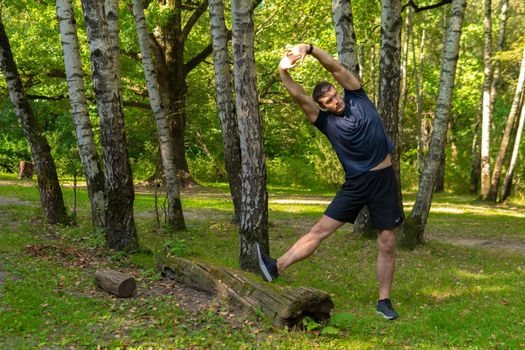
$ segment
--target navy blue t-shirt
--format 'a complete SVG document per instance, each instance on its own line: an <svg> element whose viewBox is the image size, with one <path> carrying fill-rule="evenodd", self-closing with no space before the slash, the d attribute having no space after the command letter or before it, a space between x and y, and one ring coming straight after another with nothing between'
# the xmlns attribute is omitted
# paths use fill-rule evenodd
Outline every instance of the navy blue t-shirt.
<svg viewBox="0 0 525 350"><path fill-rule="evenodd" d="M393 145L385 130L378 112L362 88L355 90L344 90L345 113L339 116L328 111L320 111L317 120L313 123L320 131L326 135L333 147L344 169L346 180L354 178L368 171L385 159L386 155L393 151Z"/></svg>

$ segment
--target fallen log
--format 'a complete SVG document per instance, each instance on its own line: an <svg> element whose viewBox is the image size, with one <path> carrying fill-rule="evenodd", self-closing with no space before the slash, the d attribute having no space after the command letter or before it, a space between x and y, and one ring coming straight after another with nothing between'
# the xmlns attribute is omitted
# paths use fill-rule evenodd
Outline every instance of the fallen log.
<svg viewBox="0 0 525 350"><path fill-rule="evenodd" d="M114 270L106 269L102 269L96 271L94 275L96 283L100 287L104 290L121 298L126 298L132 296L134 291L135 291L136 285L135 279L131 276Z"/></svg>
<svg viewBox="0 0 525 350"><path fill-rule="evenodd" d="M300 326L304 318L309 317L318 322L327 321L330 317L330 312L334 305L329 294L314 288L304 287L294 288L263 282L260 277L246 272L198 261L194 261L176 257L172 257L168 259L157 259L157 265L163 275L195 289L201 290L226 299L236 306L256 312L264 312L275 326L286 326L291 327Z"/></svg>

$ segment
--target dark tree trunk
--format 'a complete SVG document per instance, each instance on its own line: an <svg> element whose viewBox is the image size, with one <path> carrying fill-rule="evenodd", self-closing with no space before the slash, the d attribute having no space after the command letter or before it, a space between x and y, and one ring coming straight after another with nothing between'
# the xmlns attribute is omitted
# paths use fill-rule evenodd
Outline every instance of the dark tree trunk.
<svg viewBox="0 0 525 350"><path fill-rule="evenodd" d="M232 92L232 79L228 55L228 49L227 45L228 39L224 16L224 8L222 0L210 0L209 2L211 33L213 46L216 95L219 118L221 123L222 138L224 150L225 167L227 172L231 195L234 207L234 215L233 222L240 223L241 201L241 193L242 189L241 180L241 156L238 125L235 113Z"/></svg>
<svg viewBox="0 0 525 350"><path fill-rule="evenodd" d="M401 189L400 172L400 144L398 126L398 120L399 116L398 111L400 92L400 83L401 79L400 70L401 23L400 6L400 0L382 0L381 38L380 63L379 91L378 92L378 110L382 118L386 130L394 145L394 150L392 156L392 164L395 174L398 187L398 202L401 209L403 208Z"/></svg>
<svg viewBox="0 0 525 350"><path fill-rule="evenodd" d="M105 236L109 247L118 250L135 250L138 246L138 242L133 214L134 191L132 174L127 152L121 94L119 88L118 76L119 66L114 60L103 3L97 0L82 0L83 11L86 24L91 57L91 61L93 88L97 102L97 107L100 118L100 124L104 167L106 198L107 204Z"/></svg>
<svg viewBox="0 0 525 350"><path fill-rule="evenodd" d="M242 165L242 202L240 222L240 267L245 270L258 271L256 262L251 255L251 246L258 241L265 252L269 253L268 224L268 197L266 187L266 173L260 115L256 87L256 77L254 51L253 8L254 4L252 0L232 0L232 29L234 74L237 114L239 128Z"/></svg>
<svg viewBox="0 0 525 350"><path fill-rule="evenodd" d="M52 157L50 147L34 115L24 91L23 87L4 26L0 12L0 67L7 83L11 100L14 106L15 111L21 123L25 135L30 146L32 156L37 174L41 205L46 217L48 223L52 224L63 223L67 223L68 218L58 178L54 161Z"/></svg>

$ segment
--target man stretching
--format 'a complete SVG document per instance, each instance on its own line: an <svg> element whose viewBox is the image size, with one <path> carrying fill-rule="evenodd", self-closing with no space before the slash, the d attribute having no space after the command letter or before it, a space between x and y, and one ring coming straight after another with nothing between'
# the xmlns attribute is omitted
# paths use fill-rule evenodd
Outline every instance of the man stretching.
<svg viewBox="0 0 525 350"><path fill-rule="evenodd" d="M345 171L345 182L330 203L321 219L282 256L275 260L265 254L257 243L253 246L254 257L258 260L264 279L270 282L291 265L310 256L321 242L346 222L353 223L363 206L368 205L372 224L378 231L377 277L379 285L379 300L376 306L377 311L387 319L393 320L399 317L389 300L395 265L395 228L401 224L403 216L398 204L397 187L394 173L391 166L391 154L394 146L386 133L378 112L363 90L359 80L349 71L325 51L311 44L299 44L287 50L278 67L282 82L312 124L325 134L332 145ZM343 98L329 82L321 82L315 86L311 98L305 91L290 75L288 71L295 67L296 62L303 59L307 54L314 56L344 89Z"/></svg>

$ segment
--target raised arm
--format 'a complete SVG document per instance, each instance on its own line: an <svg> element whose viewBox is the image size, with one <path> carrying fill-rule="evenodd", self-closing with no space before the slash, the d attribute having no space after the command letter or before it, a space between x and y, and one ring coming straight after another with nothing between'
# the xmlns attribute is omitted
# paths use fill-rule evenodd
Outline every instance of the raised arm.
<svg viewBox="0 0 525 350"><path fill-rule="evenodd" d="M341 64L325 51L319 47L308 44L299 44L293 47L292 52L294 56L299 56L302 60L306 54L309 54L318 60L325 69L331 73L336 81L346 90L356 90L360 88L361 84L358 78L356 77Z"/></svg>
<svg viewBox="0 0 525 350"><path fill-rule="evenodd" d="M297 82L295 82L288 72L288 70L294 67L298 57L292 57L288 51L287 54L282 58L278 68L279 69L280 77L285 87L301 108L309 121L313 123L316 121L320 110L318 106L314 101Z"/></svg>

